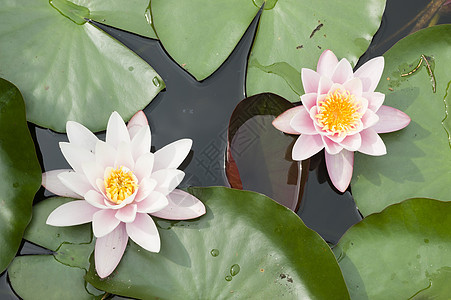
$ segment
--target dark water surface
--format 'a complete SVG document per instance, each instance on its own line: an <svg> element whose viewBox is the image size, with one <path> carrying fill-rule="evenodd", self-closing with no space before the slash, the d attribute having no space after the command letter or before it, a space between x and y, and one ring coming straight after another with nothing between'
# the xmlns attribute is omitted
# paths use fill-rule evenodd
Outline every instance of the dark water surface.
<svg viewBox="0 0 451 300"><path fill-rule="evenodd" d="M152 133L153 152L167 144L179 139L188 137L193 139L193 149L182 167L187 175L180 186L228 186L224 167L228 123L235 106L245 98L245 74L247 66L247 60L254 36L258 19L251 24L243 38L226 62L211 76L202 82L198 82L169 58L159 42L100 25L99 26L146 60L159 74L166 84L166 89L155 98L144 111L148 117ZM309 174L301 204L297 212L306 225L318 232L328 243L335 244L346 230L361 219L349 190L343 194L338 193L331 187L325 167L322 151L311 159ZM359 65L373 57L381 55L397 41L409 33L414 26L415 22L400 31L402 27L415 17L430 1L426 0L388 0L381 27L368 50L360 59ZM58 143L67 140L66 134L58 134L49 130L30 125L30 130L34 137L44 171L69 167L61 153ZM19 299L10 288L6 271L0 277L0 299ZM25 242L19 254L42 254L47 252L29 243ZM50 195L41 188L35 199L35 203ZM449 14L439 23L450 23ZM257 182L252 189L259 190ZM104 133L100 133L99 138L104 139Z"/></svg>

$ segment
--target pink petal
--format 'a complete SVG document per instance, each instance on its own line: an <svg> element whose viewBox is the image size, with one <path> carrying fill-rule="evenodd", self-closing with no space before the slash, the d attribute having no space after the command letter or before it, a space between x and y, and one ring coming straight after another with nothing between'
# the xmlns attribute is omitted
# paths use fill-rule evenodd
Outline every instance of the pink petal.
<svg viewBox="0 0 451 300"><path fill-rule="evenodd" d="M103 169L105 169L108 167L113 167L117 154L117 150L113 146L102 141L98 141L96 145L95 155L96 157L96 161L97 165Z"/></svg>
<svg viewBox="0 0 451 300"><path fill-rule="evenodd" d="M83 172L82 167L82 163L91 161L95 161L95 156L91 151L86 148L81 147L68 143L64 142L60 142L59 145L62 152L67 161L75 171L82 173Z"/></svg>
<svg viewBox="0 0 451 300"><path fill-rule="evenodd" d="M142 127L139 131L134 137L131 142L131 149L132 155L135 161L141 156L147 153L150 153L151 145L151 134L149 126L144 126L146 127Z"/></svg>
<svg viewBox="0 0 451 300"><path fill-rule="evenodd" d="M134 221L136 216L137 210L137 205L135 204L129 204L120 209L116 211L115 217L121 221L125 223L129 223Z"/></svg>
<svg viewBox="0 0 451 300"><path fill-rule="evenodd" d="M118 227L109 234L96 240L95 247L94 258L95 256L95 267L98 274L100 278L104 278L112 273L119 263L122 257L125 250L127 244L128 238L124 224L120 224Z"/></svg>
<svg viewBox="0 0 451 300"><path fill-rule="evenodd" d="M340 60L340 61L336 66L333 72L333 75L329 74L328 76L332 79L333 82L343 84L349 80L353 79L353 72L352 67L348 61L348 60L344 58Z"/></svg>
<svg viewBox="0 0 451 300"><path fill-rule="evenodd" d="M384 67L384 57L380 56L372 59L367 62L363 65L354 73L354 77L358 77L362 80L363 90L365 92L373 92L377 86L380 80Z"/></svg>
<svg viewBox="0 0 451 300"><path fill-rule="evenodd" d="M176 169L164 169L153 173L150 178L157 181L157 185L154 191L158 191L166 195L173 191L180 183L183 179L185 174L183 171Z"/></svg>
<svg viewBox="0 0 451 300"><path fill-rule="evenodd" d="M354 78L347 81L347 82L343 84L344 89L348 91L352 94L356 96L361 96L362 94L362 84L360 79L358 78Z"/></svg>
<svg viewBox="0 0 451 300"><path fill-rule="evenodd" d="M67 187L58 179L58 175L62 173L70 172L73 170L69 169L62 169L58 170L54 170L46 172L42 174L42 185L49 191L57 195L65 197L69 197L79 199L83 199L83 197L79 195Z"/></svg>
<svg viewBox="0 0 451 300"><path fill-rule="evenodd" d="M362 141L362 145L358 151L365 154L374 156L378 156L386 154L386 149L385 145L383 141L373 128L369 128L361 132Z"/></svg>
<svg viewBox="0 0 451 300"><path fill-rule="evenodd" d="M70 172L63 172L59 174L58 175L58 179L68 188L82 197L90 190L94 189L93 188L87 180L86 177L78 173L69 171Z"/></svg>
<svg viewBox="0 0 451 300"><path fill-rule="evenodd" d="M319 95L315 92L317 91L316 89L314 93L305 94L301 96L301 100L303 104L303 105L307 111L310 111L311 108L316 105L318 96Z"/></svg>
<svg viewBox="0 0 451 300"><path fill-rule="evenodd" d="M343 149L339 154L331 155L326 152L325 155L326 165L328 172L330 178L333 184L340 192L344 192L348 187L352 177L354 157L354 152Z"/></svg>
<svg viewBox="0 0 451 300"><path fill-rule="evenodd" d="M47 219L46 224L54 226L70 226L82 224L92 222L93 216L99 209L91 205L84 200L74 200L76 201L71 201L60 206L51 212Z"/></svg>
<svg viewBox="0 0 451 300"><path fill-rule="evenodd" d="M379 120L372 128L378 133L384 133L396 131L401 129L405 127L409 124L411 119L408 115L401 111L397 109L390 107L382 105L377 112L378 117L379 115Z"/></svg>
<svg viewBox="0 0 451 300"><path fill-rule="evenodd" d="M344 148L332 140L327 136L322 136L322 138L325 148L326 152L330 154L337 154Z"/></svg>
<svg viewBox="0 0 451 300"><path fill-rule="evenodd" d="M324 148L324 145L320 135L300 135L293 147L292 156L293 160L301 161L309 158Z"/></svg>
<svg viewBox="0 0 451 300"><path fill-rule="evenodd" d="M368 108L372 110L373 112L377 112L383 103L385 99L385 94L377 92L366 92L362 93L362 96L368 100Z"/></svg>
<svg viewBox="0 0 451 300"><path fill-rule="evenodd" d="M275 119L273 120L272 125L279 130L286 133L291 134L299 134L299 132L298 132L292 128L290 124L291 120L299 111L304 110L304 106L297 106L287 110L281 114Z"/></svg>
<svg viewBox="0 0 451 300"><path fill-rule="evenodd" d="M320 75L316 72L313 70L305 68L301 68L301 78L304 89L305 94L312 93L316 93L318 89L319 79L320 81Z"/></svg>
<svg viewBox="0 0 451 300"><path fill-rule="evenodd" d="M110 117L108 122L106 134L106 142L116 148L119 146L120 142L130 143L130 136L123 120L117 112L113 112Z"/></svg>
<svg viewBox="0 0 451 300"><path fill-rule="evenodd" d="M154 153L155 154L154 159L154 165L153 170L156 171L163 169L167 169L178 168L183 161L184 161L190 150L192 145L192 139L181 139L167 145Z"/></svg>
<svg viewBox="0 0 451 300"><path fill-rule="evenodd" d="M98 238L106 235L110 233L119 225L120 221L115 216L117 210L103 209L96 212L93 216L92 221L92 225L94 236Z"/></svg>
<svg viewBox="0 0 451 300"><path fill-rule="evenodd" d="M135 221L131 223L126 223L126 229L127 233L132 240L143 248L149 251L154 252L160 252L160 239L158 231L154 222L150 216L146 214L139 213L136 217Z"/></svg>
<svg viewBox="0 0 451 300"><path fill-rule="evenodd" d="M118 148L115 160L114 166L115 168L122 167L122 166L127 168L131 170L133 170L135 165L130 146L130 143L123 142L119 142Z"/></svg>
<svg viewBox="0 0 451 300"><path fill-rule="evenodd" d="M146 116L143 111L138 111L130 120L127 125L127 128L129 132L130 138L133 139L134 137L138 132L141 128L148 125L148 121Z"/></svg>
<svg viewBox="0 0 451 300"><path fill-rule="evenodd" d="M79 123L71 121L66 122L66 130L68 138L70 143L80 147L82 147L94 153L96 143L98 139L91 131Z"/></svg>
<svg viewBox="0 0 451 300"><path fill-rule="evenodd" d="M347 150L350 151L355 151L359 149L362 143L362 139L360 135L360 133L358 133L351 135L347 135L340 144L342 146Z"/></svg>
<svg viewBox="0 0 451 300"><path fill-rule="evenodd" d="M370 127L376 124L379 120L379 118L377 114L372 111L368 109L364 115L362 116L361 120L363 124L363 129L369 128Z"/></svg>
<svg viewBox="0 0 451 300"><path fill-rule="evenodd" d="M139 186L136 197L135 198L135 202L139 202L146 198L155 188L157 184L157 181L146 177L147 178L145 178L139 182Z"/></svg>
<svg viewBox="0 0 451 300"><path fill-rule="evenodd" d="M321 55L318 61L317 68L317 72L322 76L327 76L325 77L331 78L332 75L335 68L338 63L338 59L332 51L327 49Z"/></svg>
<svg viewBox="0 0 451 300"><path fill-rule="evenodd" d="M203 203L198 199L192 195L184 191L176 189L167 195L168 205L163 209L151 214L154 216L166 219L173 220L183 220L196 218L201 216L206 213L206 209Z"/></svg>
<svg viewBox="0 0 451 300"><path fill-rule="evenodd" d="M290 125L293 129L302 134L307 134L311 135L313 134L317 134L317 131L314 125L313 126L313 121L309 113L304 109L300 110L299 110L297 114L291 119Z"/></svg>
<svg viewBox="0 0 451 300"><path fill-rule="evenodd" d="M106 207L104 201L105 199L103 195L94 190L91 190L87 192L84 197L87 202L93 206L98 208L101 209L105 209Z"/></svg>
<svg viewBox="0 0 451 300"><path fill-rule="evenodd" d="M138 207L138 212L143 213L152 213L160 211L168 205L168 200L165 195L159 192L155 191L153 191L144 199L140 202L137 203Z"/></svg>
<svg viewBox="0 0 451 300"><path fill-rule="evenodd" d="M140 181L145 178L150 176L153 170L154 160L154 154L149 152L139 157L135 164L135 168L134 168L133 172Z"/></svg>
<svg viewBox="0 0 451 300"><path fill-rule="evenodd" d="M333 85L334 84L332 80L327 77L322 76L319 82L317 94L319 95L323 94L327 94L331 89Z"/></svg>

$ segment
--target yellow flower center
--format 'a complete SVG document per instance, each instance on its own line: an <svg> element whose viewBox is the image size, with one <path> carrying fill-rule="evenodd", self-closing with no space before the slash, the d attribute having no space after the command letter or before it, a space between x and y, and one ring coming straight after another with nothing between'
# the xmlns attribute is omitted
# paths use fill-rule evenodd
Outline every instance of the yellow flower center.
<svg viewBox="0 0 451 300"><path fill-rule="evenodd" d="M325 131L342 136L347 134L357 129L362 115L359 111L360 107L360 101L357 101L356 97L347 90L343 91L337 89L333 92L329 92L324 100L318 102L318 112L315 117L319 126Z"/></svg>
<svg viewBox="0 0 451 300"><path fill-rule="evenodd" d="M104 182L106 194L110 201L119 204L124 200L133 194L138 186L136 178L133 174L133 172L129 171L122 166L112 170L104 176Z"/></svg>

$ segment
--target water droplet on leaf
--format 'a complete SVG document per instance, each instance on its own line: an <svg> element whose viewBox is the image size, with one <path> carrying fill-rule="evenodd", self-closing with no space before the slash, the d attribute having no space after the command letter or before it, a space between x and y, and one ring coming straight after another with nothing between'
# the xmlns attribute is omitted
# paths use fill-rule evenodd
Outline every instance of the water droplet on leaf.
<svg viewBox="0 0 451 300"><path fill-rule="evenodd" d="M231 268L230 270L230 274L233 276L236 276L240 271L240 266L238 264L234 264Z"/></svg>
<svg viewBox="0 0 451 300"><path fill-rule="evenodd" d="M219 254L220 253L218 249L212 249L210 252L210 253L213 257L217 257Z"/></svg>
<svg viewBox="0 0 451 300"><path fill-rule="evenodd" d="M227 281L231 281L232 280L232 276L228 275L226 276L225 277L226 282Z"/></svg>
<svg viewBox="0 0 451 300"><path fill-rule="evenodd" d="M160 86L160 79L159 81L158 77L154 77L152 81L155 86L158 87Z"/></svg>

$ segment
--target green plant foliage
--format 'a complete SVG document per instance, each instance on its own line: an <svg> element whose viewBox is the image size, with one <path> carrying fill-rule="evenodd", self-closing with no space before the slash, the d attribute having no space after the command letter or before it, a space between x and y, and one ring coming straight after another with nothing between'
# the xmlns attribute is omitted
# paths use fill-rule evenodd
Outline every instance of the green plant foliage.
<svg viewBox="0 0 451 300"><path fill-rule="evenodd" d="M243 1L239 0L226 1L198 0L181 1L171 0L151 0L151 8L155 29L164 47L175 60L198 80L203 80L214 72L227 58L235 47L263 3L265 3L249 62L246 85L248 96L265 92L272 92L292 101L299 101L299 96L302 92L300 73L301 68L315 68L321 52L330 47L338 57L344 57L355 64L360 56L365 52L380 23L385 4L384 0L319 1L291 0L268 1L254 0Z"/></svg>
<svg viewBox="0 0 451 300"><path fill-rule="evenodd" d="M428 199L410 199L391 206L380 213L370 215L347 231L334 249L350 293L352 299L449 299L451 288L449 281L451 277L451 203Z"/></svg>
<svg viewBox="0 0 451 300"><path fill-rule="evenodd" d="M27 119L32 122L61 132L65 130L65 123L69 120L80 122L93 131L103 130L112 111L118 111L124 119L128 119L138 110L144 108L164 87L163 81L151 67L135 54L86 20L91 19L144 35L153 36L151 26L147 23L145 15L148 4L143 0L123 1L118 0L106 1L95 0L91 1L80 0L73 3L66 0L22 0L12 0L2 4L0 8L0 76L14 82L22 92L26 103Z"/></svg>
<svg viewBox="0 0 451 300"><path fill-rule="evenodd" d="M31 218L33 198L41 183L41 172L31 136L28 129L25 117L25 108L22 96L17 88L12 83L0 78L0 172L1 176L0 187L0 272L3 272L14 257L20 245L24 231Z"/></svg>
<svg viewBox="0 0 451 300"><path fill-rule="evenodd" d="M249 298L282 299L349 299L343 278L328 245L313 231L307 228L293 212L260 194L221 187L192 188L188 191L204 202L207 208L207 214L195 220L174 222L160 219L156 220L162 243L161 253L151 253L130 242L118 267L110 276L102 280L96 276L92 263L86 280L98 288L116 294L143 299L245 299Z"/></svg>
<svg viewBox="0 0 451 300"><path fill-rule="evenodd" d="M85 282L84 277L89 266L89 258L94 248L90 224L68 227L54 227L45 224L48 215L57 207L71 200L70 198L55 197L42 201L33 207L33 218L23 237L33 243L54 251L54 255L31 255L19 256L15 258L8 269L9 278L16 293L24 299L93 299L100 298L103 292L97 290Z"/></svg>
<svg viewBox="0 0 451 300"><path fill-rule="evenodd" d="M354 171L351 185L354 198L363 215L379 212L390 204L397 203L407 198L422 197L448 201L451 200L451 151L447 130L450 131L448 112L451 96L451 75L449 68L451 61L451 25L442 25L425 29L405 38L399 42L385 54L385 70L377 91L387 94L384 104L402 110L410 116L413 121L405 128L396 132L381 135L387 147L387 154L379 157L367 156L359 153L355 154ZM420 68L415 69L421 60Z"/></svg>

